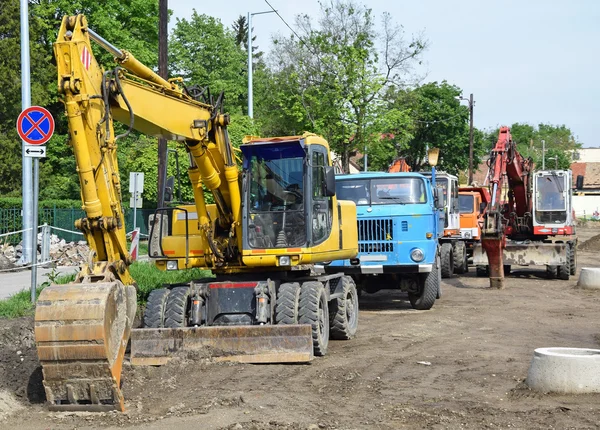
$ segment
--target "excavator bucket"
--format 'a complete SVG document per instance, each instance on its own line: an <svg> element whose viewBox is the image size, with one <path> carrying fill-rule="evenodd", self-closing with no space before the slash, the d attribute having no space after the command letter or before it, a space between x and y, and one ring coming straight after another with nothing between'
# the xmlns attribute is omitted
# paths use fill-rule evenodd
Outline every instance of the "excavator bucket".
<svg viewBox="0 0 600 430"><path fill-rule="evenodd" d="M176 328L138 329L132 330L131 341L131 361L133 365L162 365L177 354L195 353L221 361L230 361L248 363L292 363L307 362L313 359L313 345L310 325L262 325L260 326L223 326Z"/></svg>
<svg viewBox="0 0 600 430"><path fill-rule="evenodd" d="M42 365L45 391L50 410L71 411L95 411L124 410L123 397L120 390L120 382L123 359L136 310L136 292L134 286L125 286L120 281L89 283L74 283L63 285L51 285L42 291L37 303L35 318L35 338L39 359Z"/></svg>

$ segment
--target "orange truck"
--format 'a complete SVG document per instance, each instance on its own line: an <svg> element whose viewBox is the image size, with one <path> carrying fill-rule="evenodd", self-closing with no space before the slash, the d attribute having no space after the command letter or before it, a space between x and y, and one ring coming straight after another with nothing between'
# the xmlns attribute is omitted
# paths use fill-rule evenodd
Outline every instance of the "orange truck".
<svg viewBox="0 0 600 430"><path fill-rule="evenodd" d="M460 224L460 235L466 246L468 258L472 257L475 243L481 242L481 229L485 212L491 200L490 194L487 188L477 187L459 187L459 202Z"/></svg>

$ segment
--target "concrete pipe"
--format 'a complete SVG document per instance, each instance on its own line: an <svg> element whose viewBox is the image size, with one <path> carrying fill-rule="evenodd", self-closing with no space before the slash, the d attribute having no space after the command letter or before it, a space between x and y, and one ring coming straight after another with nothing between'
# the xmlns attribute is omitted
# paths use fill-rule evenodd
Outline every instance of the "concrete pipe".
<svg viewBox="0 0 600 430"><path fill-rule="evenodd" d="M592 289L600 289L600 268L582 268L577 285L577 287L581 288Z"/></svg>
<svg viewBox="0 0 600 430"><path fill-rule="evenodd" d="M576 348L557 348L540 348L536 349L530 365L526 383L529 387L537 391L546 392L573 393L593 393L600 392L600 350L596 349Z"/></svg>

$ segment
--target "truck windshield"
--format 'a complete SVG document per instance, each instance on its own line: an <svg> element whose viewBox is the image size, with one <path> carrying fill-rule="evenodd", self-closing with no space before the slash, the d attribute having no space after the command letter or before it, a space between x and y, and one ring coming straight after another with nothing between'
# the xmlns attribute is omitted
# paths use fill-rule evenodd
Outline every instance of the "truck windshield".
<svg viewBox="0 0 600 430"><path fill-rule="evenodd" d="M338 180L336 183L336 192L338 199L354 201L358 205L403 204L421 204L427 202L427 195L424 180L420 178L413 178L408 177L404 178L359 179L355 180Z"/></svg>
<svg viewBox="0 0 600 430"><path fill-rule="evenodd" d="M461 213L470 214L468 213L473 213L474 197L473 195L465 194L466 195L460 194L459 195L459 212Z"/></svg>
<svg viewBox="0 0 600 430"><path fill-rule="evenodd" d="M249 208L250 214L248 239L250 246L260 248L275 248L295 246L303 246L306 242L306 218L304 208L304 186L303 157L266 159L253 155L250 160L250 169Z"/></svg>

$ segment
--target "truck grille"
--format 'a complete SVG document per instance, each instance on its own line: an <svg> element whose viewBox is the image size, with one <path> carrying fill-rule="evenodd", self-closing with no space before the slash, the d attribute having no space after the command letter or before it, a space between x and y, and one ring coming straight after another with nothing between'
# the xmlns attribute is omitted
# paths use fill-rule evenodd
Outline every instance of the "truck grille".
<svg viewBox="0 0 600 430"><path fill-rule="evenodd" d="M390 219L370 219L368 220L358 220L358 228L359 252L393 252L393 221Z"/></svg>

